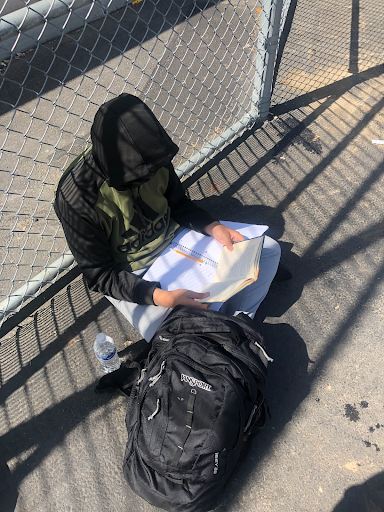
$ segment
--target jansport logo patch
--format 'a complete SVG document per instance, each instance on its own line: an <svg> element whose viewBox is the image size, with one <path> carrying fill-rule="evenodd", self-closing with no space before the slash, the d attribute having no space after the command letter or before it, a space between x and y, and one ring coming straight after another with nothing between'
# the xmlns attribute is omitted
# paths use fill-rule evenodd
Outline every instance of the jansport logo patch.
<svg viewBox="0 0 384 512"><path fill-rule="evenodd" d="M196 386L207 391L211 391L212 390L212 386L205 382L199 380L193 377L183 374L181 374L181 380L182 382L186 382L192 387L196 387Z"/></svg>

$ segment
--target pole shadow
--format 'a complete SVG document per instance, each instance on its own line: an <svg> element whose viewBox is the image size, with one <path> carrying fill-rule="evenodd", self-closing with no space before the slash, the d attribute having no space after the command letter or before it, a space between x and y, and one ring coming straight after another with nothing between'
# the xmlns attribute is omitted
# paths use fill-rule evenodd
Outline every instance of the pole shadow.
<svg viewBox="0 0 384 512"><path fill-rule="evenodd" d="M384 512L384 472L382 472L377 474L362 484L360 485L353 486L346 490L343 498L336 506L332 512Z"/></svg>
<svg viewBox="0 0 384 512"><path fill-rule="evenodd" d="M0 504L2 512L13 512L16 506L18 497L18 492L17 483L14 478L8 466L5 461L0 461Z"/></svg>

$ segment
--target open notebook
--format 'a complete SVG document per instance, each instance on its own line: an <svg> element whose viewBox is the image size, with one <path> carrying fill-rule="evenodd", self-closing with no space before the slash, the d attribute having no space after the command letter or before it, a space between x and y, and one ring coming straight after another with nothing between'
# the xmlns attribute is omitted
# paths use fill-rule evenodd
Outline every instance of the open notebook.
<svg viewBox="0 0 384 512"><path fill-rule="evenodd" d="M157 259L142 278L149 281L160 281L162 289L171 291L182 288L198 292L207 285L215 282L216 269L224 247L213 238L184 228L173 240L170 244ZM221 221L221 223L240 232L247 239L260 238L269 227L262 225L254 225L225 221ZM210 303L213 295L203 300ZM217 298L218 303L220 308L222 300Z"/></svg>

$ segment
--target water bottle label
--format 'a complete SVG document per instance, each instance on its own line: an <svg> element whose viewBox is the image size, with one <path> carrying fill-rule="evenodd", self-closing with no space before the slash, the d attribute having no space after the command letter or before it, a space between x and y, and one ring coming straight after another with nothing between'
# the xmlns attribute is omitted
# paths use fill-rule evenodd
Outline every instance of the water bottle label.
<svg viewBox="0 0 384 512"><path fill-rule="evenodd" d="M113 351L106 355L104 355L96 356L101 360L106 361L111 359L115 356L116 352L116 348L114 348Z"/></svg>

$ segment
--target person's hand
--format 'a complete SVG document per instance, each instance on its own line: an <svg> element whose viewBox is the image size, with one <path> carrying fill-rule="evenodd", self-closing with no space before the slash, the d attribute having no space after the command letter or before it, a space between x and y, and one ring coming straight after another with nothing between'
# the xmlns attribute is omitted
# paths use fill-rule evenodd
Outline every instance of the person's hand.
<svg viewBox="0 0 384 512"><path fill-rule="evenodd" d="M233 243L243 241L245 240L244 236L239 233L239 232L219 223L217 221L212 223L205 227L204 231L210 236L214 237L221 244L226 246L229 251L233 251Z"/></svg>
<svg viewBox="0 0 384 512"><path fill-rule="evenodd" d="M170 308L174 308L178 305L193 306L204 309L208 308L210 304L204 304L195 300L196 299L203 299L209 296L209 292L203 293L199 293L184 289L178 289L173 291L169 291L163 290L159 288L155 288L153 295L153 300L154 304L158 306L162 306Z"/></svg>

